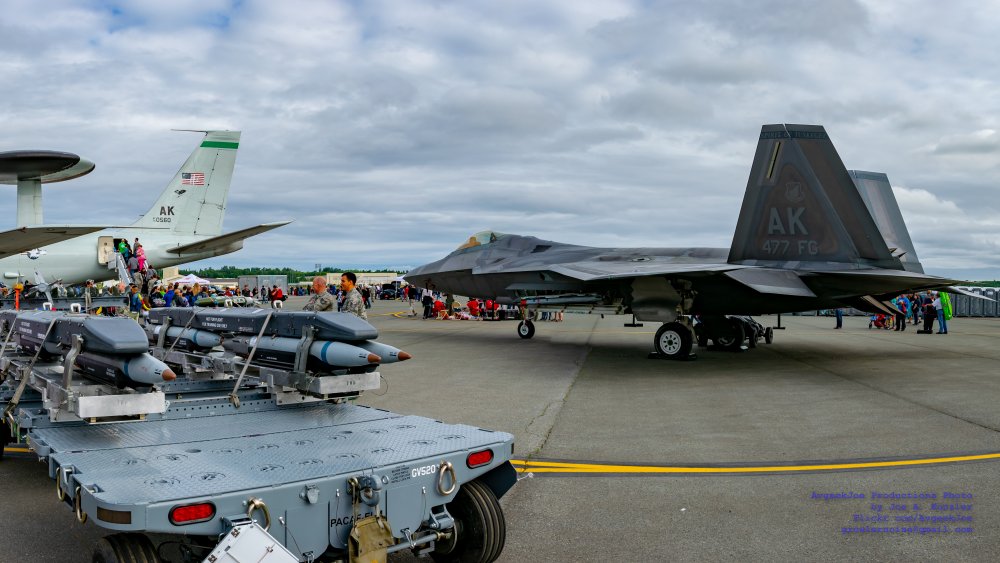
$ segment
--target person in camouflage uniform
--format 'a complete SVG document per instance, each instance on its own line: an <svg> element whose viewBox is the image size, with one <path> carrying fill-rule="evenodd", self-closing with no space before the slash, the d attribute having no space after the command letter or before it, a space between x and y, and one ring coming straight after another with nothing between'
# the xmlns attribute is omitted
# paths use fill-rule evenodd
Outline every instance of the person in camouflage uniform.
<svg viewBox="0 0 1000 563"><path fill-rule="evenodd" d="M342 311L354 314L362 319L367 320L366 309L361 294L355 287L357 278L355 274L351 272L342 273L340 286L345 294Z"/></svg>
<svg viewBox="0 0 1000 563"><path fill-rule="evenodd" d="M312 286L313 288L313 294L303 308L303 310L310 311L335 311L336 299L327 290L327 283L325 278L321 276L316 276L313 280Z"/></svg>

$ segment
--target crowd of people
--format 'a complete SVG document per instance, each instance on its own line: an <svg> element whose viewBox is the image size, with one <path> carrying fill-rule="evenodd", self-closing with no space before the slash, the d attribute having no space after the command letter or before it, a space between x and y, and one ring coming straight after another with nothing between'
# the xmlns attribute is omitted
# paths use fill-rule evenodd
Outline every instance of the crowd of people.
<svg viewBox="0 0 1000 563"><path fill-rule="evenodd" d="M117 313L114 309L96 310L91 306L91 300L101 295L119 295L123 292L127 295L128 309L131 316L138 319L144 311L159 307L190 307L217 303L215 298L241 296L264 302L285 301L288 297L279 286L252 288L246 285L241 289L235 286L221 288L200 284L161 283L155 273L143 279L142 285L135 283L104 288L98 288L91 279L83 286L72 289L75 295L84 299L86 311L112 315ZM294 293L300 295L307 294L311 297L304 310L333 310L350 312L362 318L367 319L366 309L371 309L371 291L362 292L360 287L355 287L356 275L349 272L342 275L340 286L328 288L324 277L316 277L309 292Z"/></svg>
<svg viewBox="0 0 1000 563"><path fill-rule="evenodd" d="M502 304L492 299L469 298L463 303L456 295L438 292L432 284L423 288L408 286L401 288L401 298L410 304L410 316L416 316L421 315L424 320L430 319L451 320L492 320L519 319L522 315L520 309L514 305ZM549 321L563 321L563 312L542 312L538 320ZM418 313L416 307L417 302L422 308L422 313Z"/></svg>
<svg viewBox="0 0 1000 563"><path fill-rule="evenodd" d="M935 320L938 326L936 334L948 334L948 327L947 323L952 317L952 306L947 292L926 291L900 295L892 299L891 303L896 311L892 314L874 314L869 317L868 329L881 329L899 331L905 331L908 323L912 323L915 327L922 322L924 326L916 332L924 334L935 333L934 328ZM842 329L842 309L836 310L837 322L835 328Z"/></svg>

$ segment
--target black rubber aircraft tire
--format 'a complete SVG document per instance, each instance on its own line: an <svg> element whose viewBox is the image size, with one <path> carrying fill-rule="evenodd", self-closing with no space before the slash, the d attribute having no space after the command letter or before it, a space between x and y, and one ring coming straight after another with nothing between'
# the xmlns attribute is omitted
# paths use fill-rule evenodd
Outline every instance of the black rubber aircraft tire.
<svg viewBox="0 0 1000 563"><path fill-rule="evenodd" d="M524 320L519 323L517 328L518 334L522 339L531 339L535 333L535 329L533 324L531 320Z"/></svg>
<svg viewBox="0 0 1000 563"><path fill-rule="evenodd" d="M772 327L766 327L764 334L764 340L766 344L771 344L773 341L774 332Z"/></svg>
<svg viewBox="0 0 1000 563"><path fill-rule="evenodd" d="M689 356L692 348L692 338L691 331L684 324L676 322L664 323L658 330L654 338L654 348L657 354L672 359L682 359Z"/></svg>
<svg viewBox="0 0 1000 563"><path fill-rule="evenodd" d="M96 543L92 557L92 563L160 563L160 559L154 546L148 537L140 533L115 533L102 538Z"/></svg>
<svg viewBox="0 0 1000 563"><path fill-rule="evenodd" d="M716 335L714 339L715 344L728 350L737 351L741 348L745 339L745 334L743 325L741 321L734 319L730 319L728 330L723 334Z"/></svg>
<svg viewBox="0 0 1000 563"><path fill-rule="evenodd" d="M454 500L447 505L448 511L456 521L455 533L456 538L448 553L432 552L432 558L439 563L491 563L497 559L503 550L506 534L506 525L503 513L500 505L491 489L479 481L473 480L461 486Z"/></svg>
<svg viewBox="0 0 1000 563"><path fill-rule="evenodd" d="M4 456L4 451L6 447L12 440L9 427L6 422L6 420L0 419L0 461L2 461Z"/></svg>

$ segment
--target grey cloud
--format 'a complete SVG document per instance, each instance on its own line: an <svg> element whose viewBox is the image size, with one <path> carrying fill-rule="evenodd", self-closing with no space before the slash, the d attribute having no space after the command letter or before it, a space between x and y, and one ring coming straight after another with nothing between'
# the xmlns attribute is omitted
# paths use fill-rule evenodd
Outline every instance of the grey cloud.
<svg viewBox="0 0 1000 563"><path fill-rule="evenodd" d="M638 127L631 125L629 126L611 126L599 127L565 128L549 145L550 149L557 152L578 151L588 150L599 145L625 143L640 140L646 137L645 133Z"/></svg>
<svg viewBox="0 0 1000 563"><path fill-rule="evenodd" d="M970 134L954 136L943 139L933 147L932 152L936 154L947 155L980 155L1000 152L1000 136L993 130Z"/></svg>

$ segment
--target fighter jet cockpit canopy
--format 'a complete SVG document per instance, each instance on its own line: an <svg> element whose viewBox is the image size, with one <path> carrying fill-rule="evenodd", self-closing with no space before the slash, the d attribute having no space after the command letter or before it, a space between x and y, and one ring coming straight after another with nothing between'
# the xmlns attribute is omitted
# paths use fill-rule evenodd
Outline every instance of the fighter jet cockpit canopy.
<svg viewBox="0 0 1000 563"><path fill-rule="evenodd" d="M506 234L488 230L479 232L471 236L456 249L458 251L490 244L505 236Z"/></svg>

